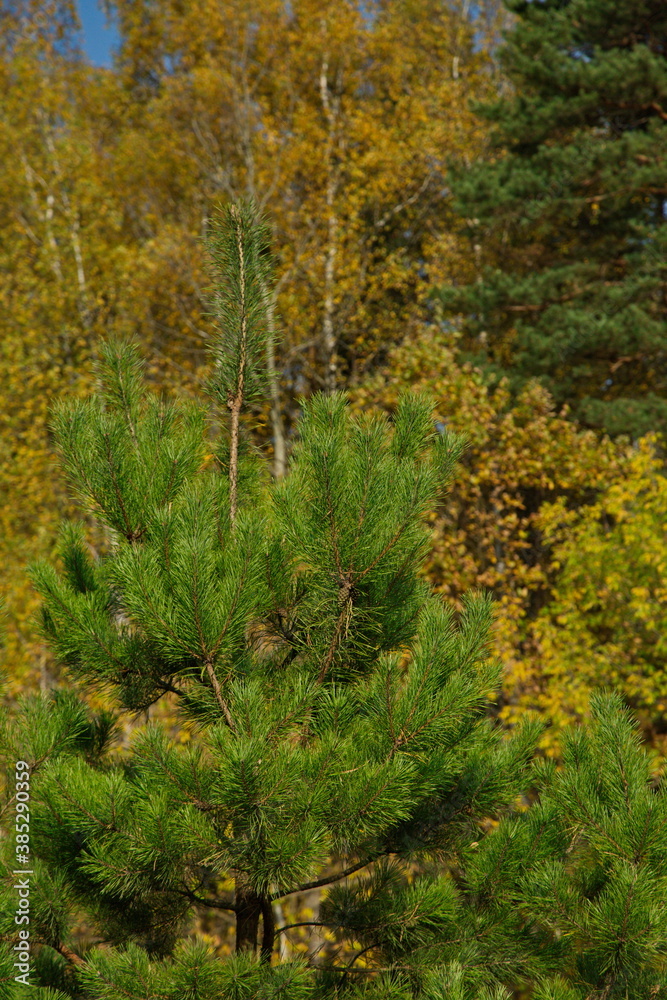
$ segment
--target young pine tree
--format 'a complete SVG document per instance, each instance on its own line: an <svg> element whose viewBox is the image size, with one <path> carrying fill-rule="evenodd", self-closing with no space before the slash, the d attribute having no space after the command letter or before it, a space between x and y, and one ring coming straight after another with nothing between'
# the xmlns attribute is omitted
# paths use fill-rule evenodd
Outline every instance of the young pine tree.
<svg viewBox="0 0 667 1000"><path fill-rule="evenodd" d="M70 483L109 536L105 553L93 554L82 523L62 530L60 570L40 564L33 575L44 601L43 630L80 690L112 694L117 712L93 711L73 691L26 698L5 730L4 753L10 767L6 815L14 817L14 762L24 761L30 772L29 853L6 837L0 987L11 1000L191 1000L361 998L368 1000L499 1000L519 984L541 1000L659 997L665 983L664 889L667 811L628 722L614 705L600 708L598 729L572 738L565 776L543 768L538 804L495 823L528 782L535 727L507 740L488 718L488 699L498 677L486 649L491 608L485 597L470 597L458 618L429 592L418 572L428 538L423 519L451 475L461 442L433 432L428 403L409 395L402 400L393 420L350 416L342 396L319 396L305 406L288 477L275 485L242 437L243 407L261 377L262 297L268 260L264 236L247 208L229 210L213 237L214 261L223 268L218 303L223 326L212 386L230 433L211 444L203 407L165 404L146 391L136 351L123 345L104 348L98 396L59 408L54 424ZM31 984L16 981L16 868L29 862ZM121 740L118 726L166 697L177 707L185 742L166 724L143 725ZM288 915L294 900L322 894L317 912Z"/></svg>

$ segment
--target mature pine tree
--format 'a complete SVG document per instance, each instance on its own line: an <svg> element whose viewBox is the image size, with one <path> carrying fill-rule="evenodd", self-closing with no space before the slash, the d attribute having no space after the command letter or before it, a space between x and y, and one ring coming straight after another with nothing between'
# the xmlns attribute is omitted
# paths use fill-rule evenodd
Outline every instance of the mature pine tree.
<svg viewBox="0 0 667 1000"><path fill-rule="evenodd" d="M480 110L495 127L495 157L455 179L454 187L460 213L480 257L479 283L441 293L447 313L463 315L468 347L514 377L540 376L559 402L571 402L575 414L590 425L634 433L667 427L667 103L667 7L662 0L505 0L519 18L502 51L504 67L514 87L514 94Z"/></svg>
<svg viewBox="0 0 667 1000"><path fill-rule="evenodd" d="M163 404L145 389L136 353L125 346L104 349L98 397L60 408L54 424L71 484L108 533L105 552L92 552L81 523L63 531L60 570L41 564L33 574L44 601L44 631L83 690L106 689L115 695L119 713L94 712L72 692L26 699L4 733L11 829L4 845L9 870L2 893L0 988L10 1000L218 1000L347 997L393 1000L499 1000L521 983L541 1000L660 997L665 987L664 883L667 876L667 800L650 783L650 767L618 705L602 703L591 733L576 732L568 746L564 773L543 767L536 806L511 811L529 779L535 726L508 740L490 720L486 708L498 672L486 653L490 606L484 597L469 598L458 618L430 593L417 573L427 539L423 518L452 471L461 442L433 432L428 403L404 397L393 420L350 417L342 396L318 397L305 407L290 474L273 486L242 436L243 401L261 385L262 308L268 261L263 235L247 209L231 209L214 235L214 258L227 275L217 300L224 331L212 382L230 429L223 441L212 441L201 408ZM177 704L187 741L157 722L134 730L129 741L118 738L118 722L165 697ZM285 918L291 900L321 889L324 895L316 915ZM307 951L302 958L278 946L305 928ZM20 893L29 880L29 925L15 923ZM25 957L30 942L32 988L15 981Z"/></svg>

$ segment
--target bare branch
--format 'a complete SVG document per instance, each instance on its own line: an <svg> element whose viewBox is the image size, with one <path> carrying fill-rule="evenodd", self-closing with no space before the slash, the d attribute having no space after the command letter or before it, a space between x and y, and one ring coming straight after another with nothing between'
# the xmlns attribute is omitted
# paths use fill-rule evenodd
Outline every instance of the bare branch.
<svg viewBox="0 0 667 1000"><path fill-rule="evenodd" d="M287 892L283 893L276 893L271 896L269 900L273 901L284 898L287 896L307 891L334 883L342 879L346 878L379 859L383 854L379 854L374 857L367 858L333 875L309 882Z"/></svg>
<svg viewBox="0 0 667 1000"><path fill-rule="evenodd" d="M215 697L228 725L232 732L236 733L236 727L227 702L223 695L221 687L214 670L211 660L206 660L205 664L206 670L214 692Z"/></svg>

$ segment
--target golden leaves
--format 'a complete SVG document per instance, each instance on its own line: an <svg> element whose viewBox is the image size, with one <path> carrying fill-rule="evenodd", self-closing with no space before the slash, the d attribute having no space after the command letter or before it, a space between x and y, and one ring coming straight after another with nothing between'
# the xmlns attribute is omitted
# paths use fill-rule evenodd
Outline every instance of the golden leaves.
<svg viewBox="0 0 667 1000"><path fill-rule="evenodd" d="M497 612L494 647L506 670L499 715L508 724L514 724L526 711L537 710L555 723L544 748L555 753L555 733L572 718L586 715L591 689L606 685L620 688L629 702L642 712L646 724L660 724L667 707L667 533L667 481L656 440L648 436L630 448L582 429L555 411L548 393L536 383L526 388L513 402L503 382L492 389L473 367L456 362L453 337L427 327L417 339L395 350L389 358L389 377L376 377L355 393L355 406L393 408L402 388L418 386L431 393L435 403L434 420L468 436L469 445L452 490L432 517L433 545L425 573L446 599L457 603L466 589L485 588L495 595Z"/></svg>

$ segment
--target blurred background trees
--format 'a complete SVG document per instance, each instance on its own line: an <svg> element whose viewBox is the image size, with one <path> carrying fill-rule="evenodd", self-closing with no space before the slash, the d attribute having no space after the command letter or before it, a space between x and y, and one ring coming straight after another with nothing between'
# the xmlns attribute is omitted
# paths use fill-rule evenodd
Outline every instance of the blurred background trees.
<svg viewBox="0 0 667 1000"><path fill-rule="evenodd" d="M54 525L70 504L52 456L47 412L55 396L88 391L98 344L112 335L133 335L148 361L148 374L172 395L190 396L202 380L213 333L203 239L215 204L252 196L267 217L277 264L268 362L278 375L272 399L256 406L257 442L279 476L291 447L298 400L320 389L347 388L357 407L391 408L402 386L424 387L433 394L437 421L469 435L455 490L434 514L429 577L449 601L472 587L488 588L498 600L497 648L506 669L499 716L510 725L529 707L560 723L586 712L590 688L616 682L654 740L661 739L664 688L660 623L664 614L661 501L665 493L661 437L662 424L665 329L662 200L665 196L665 16L662 5L625 0L610 18L607 0L527 3L409 0L370 3L209 0L195 6L171 0L120 0L107 4L120 32L113 69L90 67L80 49L74 3L19 1L4 5L0 42L0 254L2 408L0 412L0 550L8 608L4 661L10 699L27 685L53 685L57 672L30 624L36 606L23 569L27 561L49 554Z"/></svg>
<svg viewBox="0 0 667 1000"><path fill-rule="evenodd" d="M455 202L472 244L479 247L479 270L474 281L457 287L455 281L441 291L447 312L460 314L467 347L481 362L519 382L537 375L561 405L569 402L580 421L613 433L639 434L667 427L667 353L667 267L665 263L667 202L667 9L661 0L539 0L509 0L507 5L518 17L500 60L512 86L511 92L479 108L490 128L491 156L468 170L456 169Z"/></svg>

